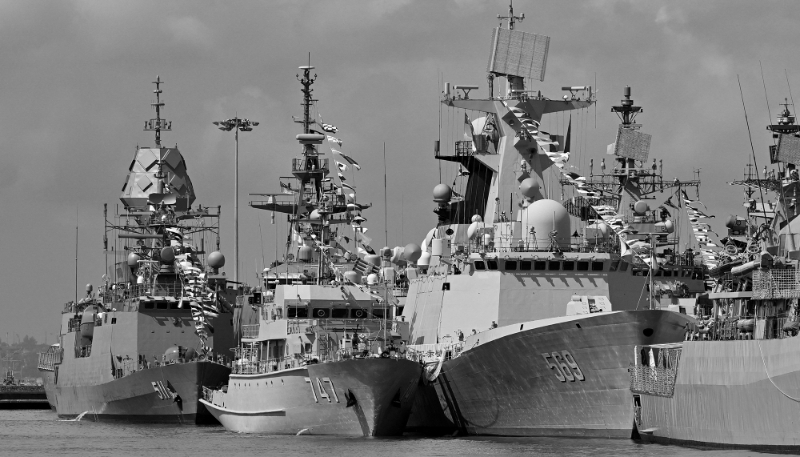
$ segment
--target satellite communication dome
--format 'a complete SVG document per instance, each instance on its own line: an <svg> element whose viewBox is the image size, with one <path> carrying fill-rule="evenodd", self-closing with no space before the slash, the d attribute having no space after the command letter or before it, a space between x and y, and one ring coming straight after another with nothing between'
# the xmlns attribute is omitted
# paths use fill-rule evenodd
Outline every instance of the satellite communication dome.
<svg viewBox="0 0 800 457"><path fill-rule="evenodd" d="M519 186L520 193L525 197L529 199L534 198L537 194L540 188L539 184L534 177L528 177L521 182Z"/></svg>
<svg viewBox="0 0 800 457"><path fill-rule="evenodd" d="M379 255L375 254L369 254L364 257L365 261L379 267L381 266L381 258Z"/></svg>
<svg viewBox="0 0 800 457"><path fill-rule="evenodd" d="M531 229L535 230L535 235L538 242L548 242L550 231L557 230L556 236L557 242L561 245L569 245L571 234L571 226L568 214L566 210L559 202L548 199L543 199L534 202L522 211L522 220L523 230L528 234Z"/></svg>
<svg viewBox="0 0 800 457"><path fill-rule="evenodd" d="M606 224L601 222L597 224L597 228L601 233L604 239L608 238L611 231L610 227Z"/></svg>
<svg viewBox="0 0 800 457"><path fill-rule="evenodd" d="M414 243L410 243L405 246L403 253L404 258L411 263L415 263L419 259L422 253L420 246Z"/></svg>
<svg viewBox="0 0 800 457"><path fill-rule="evenodd" d="M391 258L393 253L392 249L388 247L383 247L380 252L381 257L387 258Z"/></svg>
<svg viewBox="0 0 800 457"><path fill-rule="evenodd" d="M416 262L417 266L429 266L430 262L431 254L428 252L423 252Z"/></svg>
<svg viewBox="0 0 800 457"><path fill-rule="evenodd" d="M309 216L309 220L320 220L320 215L318 210L317 209L313 209L315 210L312 210Z"/></svg>
<svg viewBox="0 0 800 457"><path fill-rule="evenodd" d="M395 264L397 264L403 260L404 247L396 246L396 247L392 249L392 254L390 258L390 261Z"/></svg>
<svg viewBox="0 0 800 457"><path fill-rule="evenodd" d="M222 253L218 251L213 251L215 252L210 253L207 260L207 264L212 268L216 269L224 267L225 263L225 258Z"/></svg>
<svg viewBox="0 0 800 457"><path fill-rule="evenodd" d="M160 260L162 264L171 264L175 259L175 253L171 247L164 247L160 252Z"/></svg>
<svg viewBox="0 0 800 457"><path fill-rule="evenodd" d="M473 239L484 227L485 225L484 223L479 221L475 221L470 224L468 228L467 233L469 239Z"/></svg>
<svg viewBox="0 0 800 457"><path fill-rule="evenodd" d="M437 203L447 203L451 200L452 192L451 188L446 184L441 183L434 187L433 194L433 201Z"/></svg>
<svg viewBox="0 0 800 457"><path fill-rule="evenodd" d="M634 203L634 212L638 215L644 215L650 209L648 203L642 200L640 200Z"/></svg>
<svg viewBox="0 0 800 457"><path fill-rule="evenodd" d="M671 220L667 220L665 221L664 222L664 226L668 234L669 233L673 233L674 231L674 224Z"/></svg>
<svg viewBox="0 0 800 457"><path fill-rule="evenodd" d="M346 271L344 274L344 278L348 281L354 284L360 284L361 280L361 274L355 271Z"/></svg>
<svg viewBox="0 0 800 457"><path fill-rule="evenodd" d="M481 222L483 221L482 217L478 214L472 215L471 222Z"/></svg>
<svg viewBox="0 0 800 457"><path fill-rule="evenodd" d="M372 273L368 275L367 280L367 284L370 285L374 285L378 284L379 280L378 274Z"/></svg>
<svg viewBox="0 0 800 457"><path fill-rule="evenodd" d="M127 260L127 265L130 267L137 267L140 259L139 255L133 252L128 255Z"/></svg>
<svg viewBox="0 0 800 457"><path fill-rule="evenodd" d="M311 261L313 256L313 248L310 246L304 245L299 248L298 255L298 260L303 261Z"/></svg>
<svg viewBox="0 0 800 457"><path fill-rule="evenodd" d="M166 350L164 354L166 361L176 362L179 360L180 354L180 350L179 346L171 346Z"/></svg>
<svg viewBox="0 0 800 457"><path fill-rule="evenodd" d="M92 284L87 284L85 288L85 289L87 293L91 293L93 289L93 288Z"/></svg>
<svg viewBox="0 0 800 457"><path fill-rule="evenodd" d="M137 284L139 285L144 284L144 277L142 276L138 276L137 279Z"/></svg>

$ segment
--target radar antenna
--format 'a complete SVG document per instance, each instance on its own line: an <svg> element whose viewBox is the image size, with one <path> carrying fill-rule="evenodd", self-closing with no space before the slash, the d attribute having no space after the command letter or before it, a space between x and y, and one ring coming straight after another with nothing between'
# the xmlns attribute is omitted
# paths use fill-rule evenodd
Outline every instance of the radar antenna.
<svg viewBox="0 0 800 457"><path fill-rule="evenodd" d="M156 118L145 121L144 131L155 131L155 143L157 147L161 148L161 131L171 131L171 122L167 122L165 119L161 119L160 114L161 109L166 104L160 100L160 95L162 91L159 86L164 83L157 74L157 80L152 82L156 85L156 89L153 91L156 95L156 101L150 104L155 108Z"/></svg>
<svg viewBox="0 0 800 457"><path fill-rule="evenodd" d="M515 20L522 22L525 17L524 13L519 16L515 16L513 10L513 0L510 0L509 11L509 16L502 16L498 15L497 17L500 21L500 27L502 27L502 20L508 20L508 30L514 30Z"/></svg>

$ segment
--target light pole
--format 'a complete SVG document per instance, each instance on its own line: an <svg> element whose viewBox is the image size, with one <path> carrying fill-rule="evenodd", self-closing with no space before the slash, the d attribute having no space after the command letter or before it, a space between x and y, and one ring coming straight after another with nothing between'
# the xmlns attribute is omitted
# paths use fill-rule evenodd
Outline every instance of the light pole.
<svg viewBox="0 0 800 457"><path fill-rule="evenodd" d="M238 162L239 151L238 142L239 131L252 131L253 127L258 126L260 123L251 120L234 117L234 118L213 122L221 131L235 131L235 197L234 208L235 230L234 269L234 279L238 287L239 279L238 273L239 263L238 255L239 251L239 226L238 211L239 205Z"/></svg>

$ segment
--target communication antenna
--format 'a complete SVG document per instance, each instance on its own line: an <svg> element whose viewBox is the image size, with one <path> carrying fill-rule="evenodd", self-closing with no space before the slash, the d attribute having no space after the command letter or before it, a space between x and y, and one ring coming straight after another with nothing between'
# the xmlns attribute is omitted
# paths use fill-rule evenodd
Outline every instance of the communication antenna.
<svg viewBox="0 0 800 457"><path fill-rule="evenodd" d="M162 91L159 86L164 83L160 78L157 74L157 79L152 83L156 85L156 89L153 91L156 95L156 101L150 105L155 108L156 118L145 121L144 131L155 131L155 143L157 147L161 147L161 131L171 131L171 122L167 122L165 119L161 119L160 113L161 108L165 106L164 102L160 100L160 95Z"/></svg>
<svg viewBox="0 0 800 457"><path fill-rule="evenodd" d="M498 15L497 17L500 21L500 27L502 27L502 20L508 20L508 30L514 30L515 19L521 22L525 19L524 13L519 16L515 16L513 12L513 0L510 0L509 11L509 16L502 16Z"/></svg>

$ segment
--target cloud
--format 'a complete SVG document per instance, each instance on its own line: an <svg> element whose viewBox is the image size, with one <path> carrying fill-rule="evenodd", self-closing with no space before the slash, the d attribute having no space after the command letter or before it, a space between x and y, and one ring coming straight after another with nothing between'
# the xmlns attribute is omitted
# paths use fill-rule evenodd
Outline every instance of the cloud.
<svg viewBox="0 0 800 457"><path fill-rule="evenodd" d="M210 29L201 21L195 17L189 16L186 17L170 18L165 21L164 28L166 32L172 36L173 40L177 43L192 45L202 49L209 49L213 47L213 35Z"/></svg>

